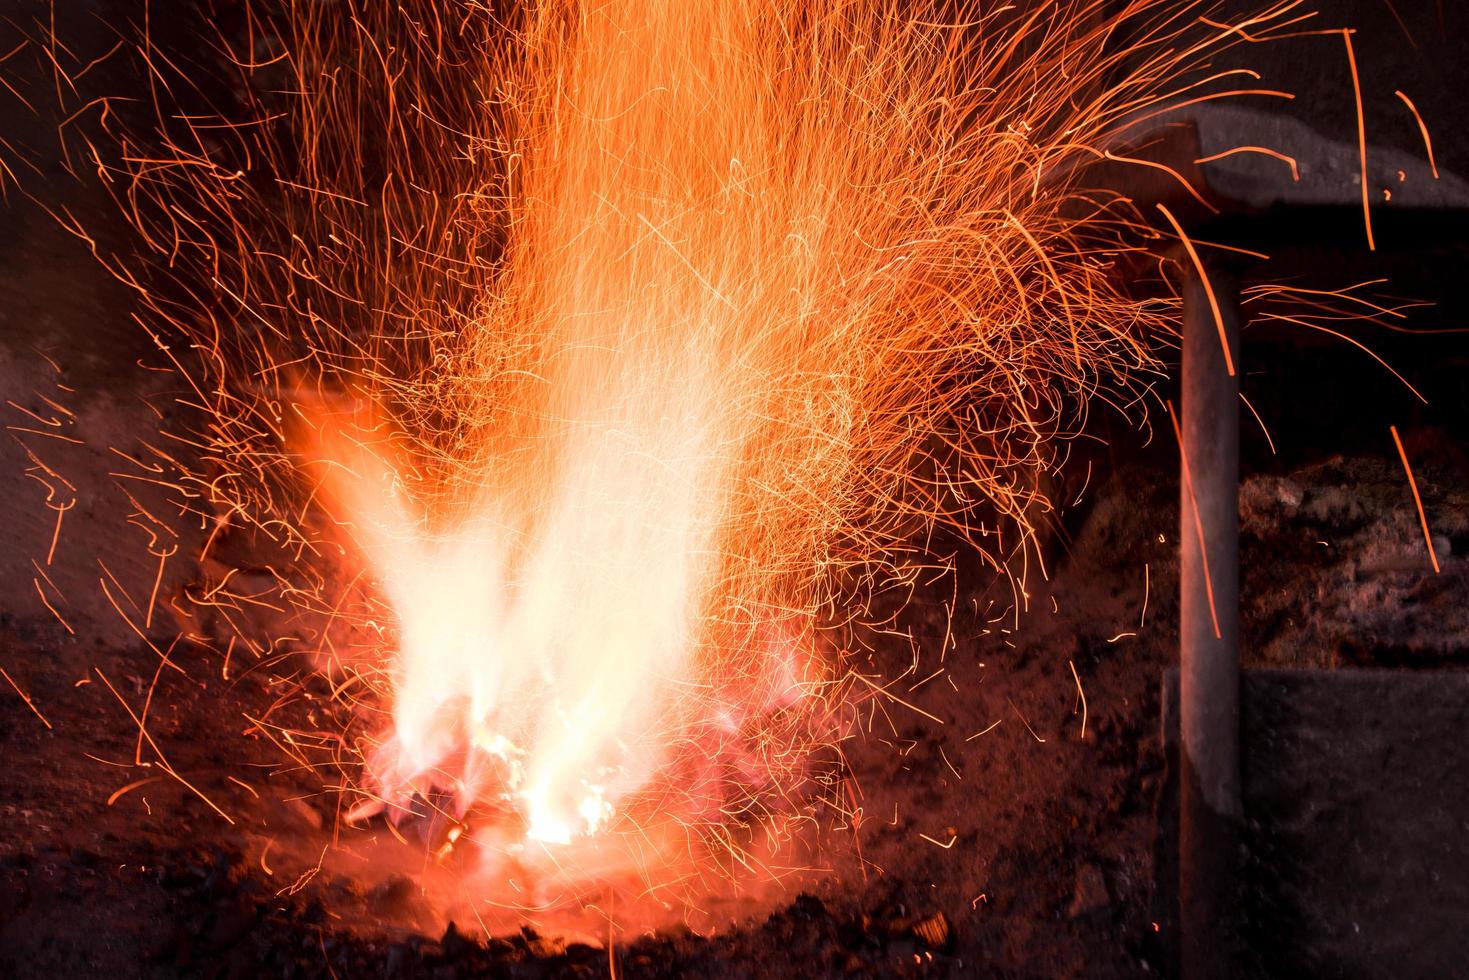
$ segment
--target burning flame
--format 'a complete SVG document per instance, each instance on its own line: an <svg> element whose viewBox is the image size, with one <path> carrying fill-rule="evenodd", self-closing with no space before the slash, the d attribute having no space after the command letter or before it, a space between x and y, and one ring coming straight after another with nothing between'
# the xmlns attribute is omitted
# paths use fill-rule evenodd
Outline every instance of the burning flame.
<svg viewBox="0 0 1469 980"><path fill-rule="evenodd" d="M1031 242L1069 229L1047 227L1054 204L1033 182L1059 148L1031 142L1048 111L1004 125L972 126L974 55L959 28L933 25L879 6L621 3L540 7L518 37L516 56L482 83L500 95L482 121L495 135L469 141L468 153L510 160L496 206L505 234L495 280L434 365L436 383L409 396L459 431L446 465L437 465L409 435L408 460L381 460L369 438L324 440L322 457L340 463L327 488L397 620L391 735L369 764L386 806L450 785L461 808L487 795L520 812L528 838L557 844L603 828L626 799L660 776L700 715L755 715L772 661L749 647L773 609L792 609L806 640L824 552L868 510L910 506L891 481L915 451L912 434L940 428L976 381L1016 393L984 421L1039 448L1057 413L1042 393L1047 377L1081 385L1100 368L1147 361L1106 304L1120 301L1099 263L1059 267ZM989 475L987 459L969 451L949 490L961 500L996 499L1018 516L1025 492ZM395 424L371 419L363 430L396 433ZM1048 288L1061 302L1036 304Z"/></svg>
<svg viewBox="0 0 1469 980"><path fill-rule="evenodd" d="M714 440L732 441L728 416L710 403L711 385L673 370L649 388L648 370L629 362L634 378L618 378L626 353L598 356L600 374L566 386L564 405L535 448L550 455L528 463L513 496L490 498L476 487L426 514L405 489L401 473L360 440L324 439L321 456L333 462L327 482L397 621L393 690L393 735L374 755L370 768L391 805L450 786L461 810L483 796L520 811L528 838L555 844L604 827L618 802L643 787L667 760L680 709L716 681L696 657L727 561L716 548L721 519L728 508L730 451ZM514 459L485 464L501 475L518 466Z"/></svg>

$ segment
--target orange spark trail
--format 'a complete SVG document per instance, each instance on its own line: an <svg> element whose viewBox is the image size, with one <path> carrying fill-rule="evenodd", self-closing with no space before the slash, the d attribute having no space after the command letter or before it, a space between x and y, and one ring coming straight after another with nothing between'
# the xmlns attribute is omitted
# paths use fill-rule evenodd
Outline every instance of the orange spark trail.
<svg viewBox="0 0 1469 980"><path fill-rule="evenodd" d="M1299 171L1298 162L1295 158L1276 150L1267 147L1253 146L1241 146L1231 148L1211 155L1196 159L1195 164L1201 164L1216 161L1240 153L1256 153L1270 156L1287 164L1290 170L1292 182L1299 182Z"/></svg>
<svg viewBox="0 0 1469 980"><path fill-rule="evenodd" d="M1394 93L1406 106L1414 117L1421 135L1432 174L1436 181L1440 176L1436 164L1431 137L1428 128L1411 99L1402 90L1398 90Z"/></svg>
<svg viewBox="0 0 1469 980"><path fill-rule="evenodd" d="M1352 29L1343 29L1341 33L1346 49L1353 85L1360 164L1360 185L1364 225L1369 251L1376 251L1371 219L1364 114L1360 79L1352 39Z"/></svg>
<svg viewBox="0 0 1469 980"><path fill-rule="evenodd" d="M1 666L0 675L22 699L27 706L48 729L54 728L28 695Z"/></svg>
<svg viewBox="0 0 1469 980"><path fill-rule="evenodd" d="M1194 268L1199 276L1210 306L1211 312L1221 344L1226 371L1230 377L1235 377L1235 369L1220 306L1209 277L1193 243L1179 222L1165 205L1160 202L1156 205L1178 236Z"/></svg>
<svg viewBox="0 0 1469 980"><path fill-rule="evenodd" d="M1404 467L1418 514L1426 545L1435 574L1440 574L1440 568L1419 490L1402 442L1395 426L1390 426L1390 431Z"/></svg>

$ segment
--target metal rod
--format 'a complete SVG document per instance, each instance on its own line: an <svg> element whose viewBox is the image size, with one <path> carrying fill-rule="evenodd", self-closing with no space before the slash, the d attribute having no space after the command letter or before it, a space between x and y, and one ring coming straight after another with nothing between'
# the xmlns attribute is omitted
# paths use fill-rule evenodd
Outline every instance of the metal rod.
<svg viewBox="0 0 1469 980"><path fill-rule="evenodd" d="M1179 886L1182 971L1187 980L1238 976L1240 947L1239 826L1242 815L1240 773L1238 595L1239 282L1227 269L1207 264L1204 275L1190 266L1183 284L1182 449L1180 548L1180 713L1181 745Z"/></svg>

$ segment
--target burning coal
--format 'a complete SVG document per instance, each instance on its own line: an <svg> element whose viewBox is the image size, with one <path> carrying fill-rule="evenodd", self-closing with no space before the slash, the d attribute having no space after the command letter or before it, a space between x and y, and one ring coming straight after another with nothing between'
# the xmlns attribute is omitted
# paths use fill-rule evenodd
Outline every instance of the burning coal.
<svg viewBox="0 0 1469 980"><path fill-rule="evenodd" d="M1143 0L1018 5L761 0L542 2L514 12L473 0L257 4L212 43L233 58L226 79L205 82L137 48L178 105L140 126L109 120L122 152L89 151L137 231L141 257L103 257L138 294L138 319L188 388L147 466L175 488L185 519L204 530L200 561L213 578L169 601L190 641L221 652L306 650L349 712L345 732L292 740L303 761L345 774L344 818L443 811L490 879L513 860L573 886L622 874L659 887L719 862L767 876L801 824L854 816L831 776L860 699L887 696L841 649L842 625L876 614L872 599L944 564L916 543L943 525L1013 580L1018 603L1039 556L1031 530L1050 509L1041 484L1093 396L1122 394L1152 370L1175 304L1127 290L1118 270L1152 233L1127 199L1086 190L1082 165L1118 154L1131 123L1181 102L1230 95L1236 78L1208 71L1208 58L1246 33L1199 16L1200 4ZM1296 4L1283 2L1249 21L1249 40L1296 23ZM254 593L235 583L245 565L269 576Z"/></svg>

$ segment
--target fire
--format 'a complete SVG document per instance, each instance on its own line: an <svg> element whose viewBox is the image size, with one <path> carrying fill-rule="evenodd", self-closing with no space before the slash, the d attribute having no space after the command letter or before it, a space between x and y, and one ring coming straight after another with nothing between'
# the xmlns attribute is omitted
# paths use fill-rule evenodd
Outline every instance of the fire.
<svg viewBox="0 0 1469 980"><path fill-rule="evenodd" d="M616 807L668 764L675 743L701 709L730 736L740 729L729 706L778 681L787 689L770 696L800 697L804 689L779 660L733 644L714 653L715 658L754 659L742 690L718 690L718 671L699 661L708 605L718 601L728 559L717 551L717 536L729 489L728 461L709 440L727 421L706 402L710 391L674 374L649 393L615 392L620 408L604 396L617 379L614 372L600 387L582 383L568 389L567 408L582 406L580 415L563 414L537 447L565 460L559 471L539 462L521 478L519 497L448 499L429 515L406 492L401 470L383 461L369 442L336 436L320 445L333 512L342 514L396 620L391 738L374 752L369 767L384 796L357 809L354 817L450 788L462 815L471 803L484 798L518 814L529 839L556 844L606 827Z"/></svg>
<svg viewBox="0 0 1469 980"><path fill-rule="evenodd" d="M1119 273L1141 237L1157 237L1129 201L1086 191L1080 165L1111 154L1129 121L1181 102L1229 95L1232 75L1209 73L1208 59L1222 49L1293 28L1296 3L1276 4L1248 21L1249 31L1196 16L1196 4L1134 0L1007 5L885 2L879 0L541 0L505 20L474 0L286 4L286 14L245 18L244 41L223 37L239 111L190 104L189 81L158 61L179 111L165 110L140 135L121 125L117 158L90 150L138 233L145 260L117 260L118 276L138 288L140 320L188 387L172 438L139 464L175 487L184 517L205 529L200 559L234 566L171 602L190 641L228 656L237 643L260 657L289 644L306 651L352 711L349 735L320 763L349 777L345 816L449 809L491 868L534 852L568 882L590 882L631 867L652 885L721 849L754 868L741 840L790 840L790 826L851 816L848 798L831 788L835 752L854 724L854 704L883 690L841 653L842 626L883 617L872 600L907 588L946 562L921 544L936 526L1013 580L1018 604L1037 559L1032 527L1046 518L1041 477L1095 395L1132 394L1136 379L1153 373L1176 303L1167 294L1141 295ZM234 591L241 558L225 554L226 531L242 536L271 584L252 595Z"/></svg>
<svg viewBox="0 0 1469 980"><path fill-rule="evenodd" d="M972 95L961 33L880 7L627 3L541 8L483 86L507 95L485 114L492 136L468 141L469 153L513 159L495 217L505 231L497 276L435 364L433 383L403 395L416 413L447 419L456 441L442 463L422 436L373 419L362 427L406 448L406 461L374 459L371 439L327 439L321 455L338 463L326 488L397 621L390 737L368 764L381 797L369 810L451 786L460 808L487 796L516 811L529 839L558 844L604 828L631 798L678 771L677 746L705 755L711 733L757 724L772 662L756 642L776 609L808 644L823 563L854 560L835 552L870 513L912 508L889 475L910 464L912 432L943 430L975 376L1020 395L988 421L1040 444L1056 413L1027 394L1053 376L1081 385L1101 367L1147 363L1103 303L1120 301L1096 264L1059 267L1029 241L1047 233L1031 172L994 167L1036 153L1029 119L975 131L962 123ZM949 493L998 501L1018 516L1024 492L985 472L989 461L969 451ZM719 801L691 799L688 823L719 815ZM1063 301L1041 310L1036 301L1049 288Z"/></svg>

